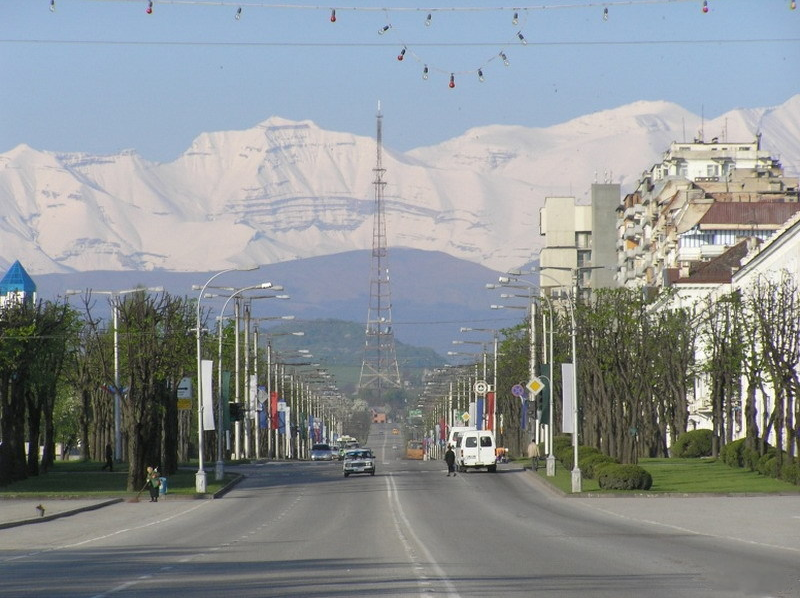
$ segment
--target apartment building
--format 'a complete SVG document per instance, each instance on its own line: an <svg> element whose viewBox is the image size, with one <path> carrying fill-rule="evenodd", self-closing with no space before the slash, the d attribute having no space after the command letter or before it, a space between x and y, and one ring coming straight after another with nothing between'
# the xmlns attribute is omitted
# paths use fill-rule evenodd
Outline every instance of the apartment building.
<svg viewBox="0 0 800 598"><path fill-rule="evenodd" d="M797 178L785 177L780 162L761 148L759 136L752 143L720 142L715 138L710 142L672 143L661 161L644 172L635 190L624 198L617 210L617 283L629 287L664 287L691 278L705 263L720 256L744 239L766 240L800 209Z"/></svg>
<svg viewBox="0 0 800 598"><path fill-rule="evenodd" d="M576 282L580 293L587 294L593 289L615 286L614 269L616 262L616 210L620 202L620 186L616 184L593 184L591 188L591 204L578 205L574 197L546 197L544 206L540 211L540 233L545 239L540 255L540 285L544 293L551 296L569 295Z"/></svg>

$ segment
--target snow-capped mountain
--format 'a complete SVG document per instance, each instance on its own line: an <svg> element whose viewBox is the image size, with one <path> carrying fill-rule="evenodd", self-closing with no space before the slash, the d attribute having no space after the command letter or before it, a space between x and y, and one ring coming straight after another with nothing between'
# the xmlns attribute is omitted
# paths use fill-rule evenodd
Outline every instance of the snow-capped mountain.
<svg viewBox="0 0 800 598"><path fill-rule="evenodd" d="M205 133L196 138L189 149L172 163L150 163L131 151L106 156L40 151L23 145L0 155L0 267L19 259L31 274L100 270L136 270L211 271L246 263L268 264L371 248L377 144L373 138L322 130L310 121L295 122L273 117L248 130ZM644 101L584 116L549 128L491 126L476 128L443 144L397 153L386 143L382 156L388 246L441 252L502 271L530 261L540 245L538 212L548 194L587 197L592 182L619 182L626 192L672 142L699 137L749 141L760 131L763 147L782 160L788 177L800 173L800 98L798 94L779 107L733 111L707 122L673 103Z"/></svg>

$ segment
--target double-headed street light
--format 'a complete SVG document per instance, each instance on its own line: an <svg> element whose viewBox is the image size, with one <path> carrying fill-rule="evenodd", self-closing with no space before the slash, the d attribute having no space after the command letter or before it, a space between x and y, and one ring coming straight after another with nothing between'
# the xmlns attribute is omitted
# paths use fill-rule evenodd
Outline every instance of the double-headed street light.
<svg viewBox="0 0 800 598"><path fill-rule="evenodd" d="M272 283L267 282L259 284L253 285L235 289L232 293L225 301L218 317L218 415L217 446L217 460L215 468L215 478L218 482L223 479L224 475L223 442L223 429L224 421L222 383L222 348L223 322L225 311L229 302L235 297L248 290L272 288Z"/></svg>
<svg viewBox="0 0 800 598"><path fill-rule="evenodd" d="M554 423L554 404L553 400L554 384L554 363L553 354L554 340L553 307L550 298L542 294L534 296L532 292L537 286L530 282L523 279L508 277L499 277L500 285L487 285L487 288L494 288L498 287L528 289L528 295L508 294L501 294L501 298L508 298L515 297L527 299L530 303L530 327L531 363L530 367L532 380L535 375L534 361L535 357L534 342L534 321L533 300L537 298L546 301L548 308L548 330L544 332L543 341L547 342L547 335L549 334L548 350L544 352L549 367L548 394L549 405L547 439L546 476L551 477L555 476L555 457L553 451ZM516 306L492 305L492 309L511 308L528 309ZM512 282L521 284L511 284Z"/></svg>
<svg viewBox="0 0 800 598"><path fill-rule="evenodd" d="M198 470L196 474L196 493L205 493L207 488L206 473L204 469L204 461L203 438L204 427L203 422L204 410L202 388L202 364L201 341L202 334L201 319L201 301L206 290L213 280L226 273L237 271L250 271L258 269L259 265L225 269L211 276L201 288L198 298L196 308L196 342L197 364L197 386L198 408Z"/></svg>

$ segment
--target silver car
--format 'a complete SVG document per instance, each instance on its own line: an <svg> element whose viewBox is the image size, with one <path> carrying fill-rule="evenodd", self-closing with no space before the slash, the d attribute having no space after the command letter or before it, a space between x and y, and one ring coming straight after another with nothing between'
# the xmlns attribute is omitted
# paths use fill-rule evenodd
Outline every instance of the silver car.
<svg viewBox="0 0 800 598"><path fill-rule="evenodd" d="M343 473L345 478L352 474L369 474L374 476L375 472L375 458L370 449L366 448L350 449L345 452L343 463Z"/></svg>
<svg viewBox="0 0 800 598"><path fill-rule="evenodd" d="M334 460L334 453L329 444L314 444L311 449L310 453L310 457L312 461L330 461Z"/></svg>

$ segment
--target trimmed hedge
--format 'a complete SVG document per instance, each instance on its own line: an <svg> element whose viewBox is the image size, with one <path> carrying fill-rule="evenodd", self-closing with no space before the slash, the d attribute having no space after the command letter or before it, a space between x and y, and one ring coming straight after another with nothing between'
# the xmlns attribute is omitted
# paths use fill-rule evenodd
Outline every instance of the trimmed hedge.
<svg viewBox="0 0 800 598"><path fill-rule="evenodd" d="M606 490L649 490L652 486L652 475L638 465L624 464L608 464L603 466L599 472L598 480L600 488Z"/></svg>
<svg viewBox="0 0 800 598"><path fill-rule="evenodd" d="M597 478L599 469L603 466L609 464L618 464L619 462L615 459L598 451L597 453L590 454L579 461L579 466L584 476L589 479L593 479Z"/></svg>
<svg viewBox="0 0 800 598"><path fill-rule="evenodd" d="M671 449L671 456L679 458L695 458L712 456L712 441L713 431L705 428L686 432L680 435Z"/></svg>
<svg viewBox="0 0 800 598"><path fill-rule="evenodd" d="M795 485L800 485L800 461L797 457L793 459L784 451L782 455L783 461L780 473L778 475L778 450L774 447L767 444L764 455L760 455L757 449L746 448L746 439L742 438L727 444L720 450L720 457L728 466L736 468L745 468L763 475L779 479Z"/></svg>
<svg viewBox="0 0 800 598"><path fill-rule="evenodd" d="M740 468L744 466L745 437L743 438L729 443L722 447L720 451L720 459L729 466Z"/></svg>

